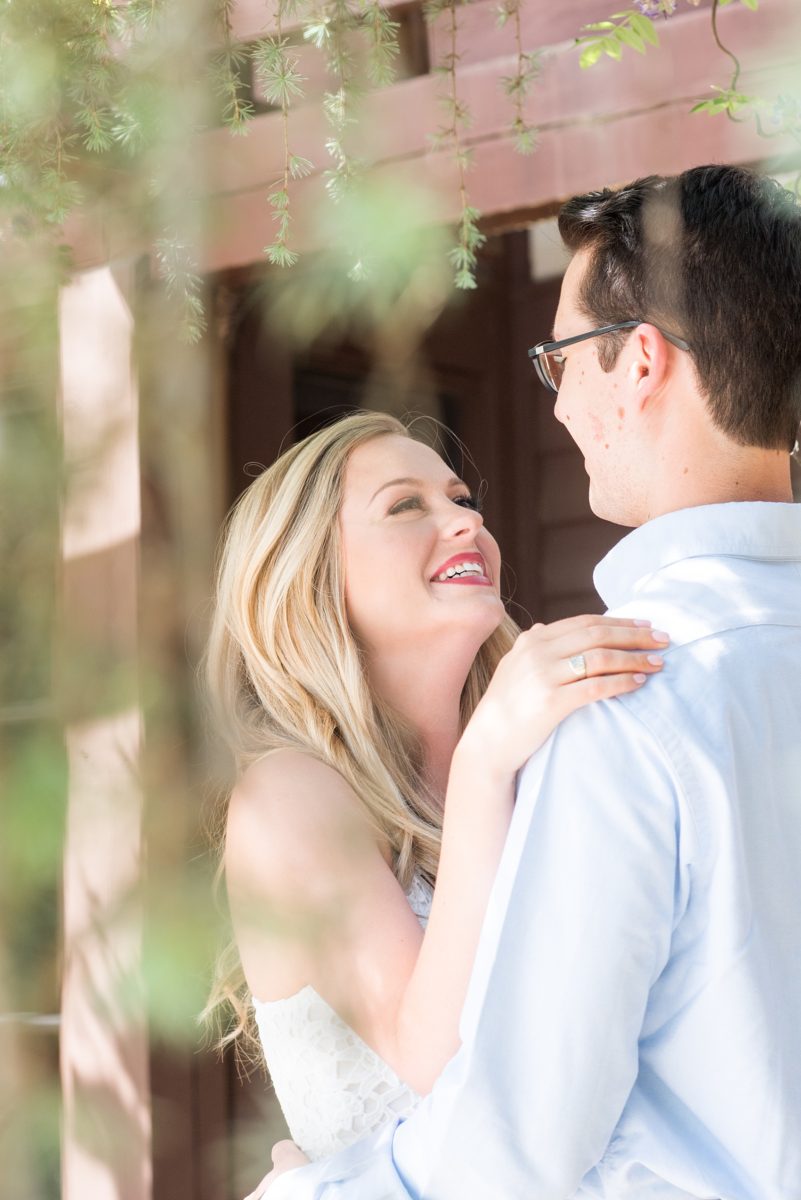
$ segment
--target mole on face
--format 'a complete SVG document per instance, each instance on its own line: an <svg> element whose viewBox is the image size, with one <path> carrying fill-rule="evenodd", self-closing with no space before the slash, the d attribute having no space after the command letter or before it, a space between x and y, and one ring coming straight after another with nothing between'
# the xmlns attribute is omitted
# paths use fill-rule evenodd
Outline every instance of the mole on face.
<svg viewBox="0 0 801 1200"><path fill-rule="evenodd" d="M625 417L625 411L624 407L618 407L617 414L618 418L622 421Z"/></svg>
<svg viewBox="0 0 801 1200"><path fill-rule="evenodd" d="M603 440L605 432L602 421L596 415L590 415L590 423L592 431L593 440L597 443L601 443Z"/></svg>
<svg viewBox="0 0 801 1200"><path fill-rule="evenodd" d="M689 470L688 466L683 469L683 475L684 475L688 474Z"/></svg>

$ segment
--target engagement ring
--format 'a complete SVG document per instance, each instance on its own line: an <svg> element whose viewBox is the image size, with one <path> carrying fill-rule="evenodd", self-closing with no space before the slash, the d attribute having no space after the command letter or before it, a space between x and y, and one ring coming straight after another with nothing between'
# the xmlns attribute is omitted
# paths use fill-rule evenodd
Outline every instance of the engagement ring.
<svg viewBox="0 0 801 1200"><path fill-rule="evenodd" d="M570 668L579 679L587 677L587 666L584 654L578 654L573 656L568 660Z"/></svg>

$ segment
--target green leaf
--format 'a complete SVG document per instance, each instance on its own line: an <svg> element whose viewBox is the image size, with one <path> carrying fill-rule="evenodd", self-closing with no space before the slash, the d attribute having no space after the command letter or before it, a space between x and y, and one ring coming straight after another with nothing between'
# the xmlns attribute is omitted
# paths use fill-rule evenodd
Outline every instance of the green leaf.
<svg viewBox="0 0 801 1200"><path fill-rule="evenodd" d="M331 33L328 21L322 21L304 26L304 39L313 43L317 49L322 49L331 38Z"/></svg>
<svg viewBox="0 0 801 1200"><path fill-rule="evenodd" d="M659 37L654 22L638 13L632 13L630 17L630 27L643 38L644 41L654 46L659 46Z"/></svg>
<svg viewBox="0 0 801 1200"><path fill-rule="evenodd" d="M742 2L749 10L753 11L757 11L758 9L759 0L742 0Z"/></svg>
<svg viewBox="0 0 801 1200"><path fill-rule="evenodd" d="M301 156L295 155L291 155L288 164L290 176L294 179L298 179L310 175L314 168L313 162Z"/></svg>
<svg viewBox="0 0 801 1200"><path fill-rule="evenodd" d="M273 208L280 211L289 207L289 196L287 192L281 188L272 191L268 197L268 201Z"/></svg>
<svg viewBox="0 0 801 1200"><path fill-rule="evenodd" d="M621 42L625 44L641 54L645 54L645 45L642 37L631 28L623 27L618 30L617 35Z"/></svg>
<svg viewBox="0 0 801 1200"><path fill-rule="evenodd" d="M595 42L581 53L579 62L580 68L585 69L594 65L601 59L603 52L603 48L599 42Z"/></svg>
<svg viewBox="0 0 801 1200"><path fill-rule="evenodd" d="M456 288L462 290L473 290L477 288L477 284L473 272L468 268L463 268L456 272L454 281Z"/></svg>

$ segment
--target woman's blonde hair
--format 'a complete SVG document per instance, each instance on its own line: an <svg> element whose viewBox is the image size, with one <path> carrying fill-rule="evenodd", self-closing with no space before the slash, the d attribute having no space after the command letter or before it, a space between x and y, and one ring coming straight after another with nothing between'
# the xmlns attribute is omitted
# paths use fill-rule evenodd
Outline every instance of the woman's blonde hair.
<svg viewBox="0 0 801 1200"><path fill-rule="evenodd" d="M289 748L306 752L340 772L361 800L378 836L390 846L396 878L407 889L415 871L435 881L441 840L441 809L423 777L420 747L410 729L368 687L361 654L347 619L338 519L346 465L353 449L381 435L413 436L407 427L392 415L365 411L346 416L293 446L247 488L228 515L218 569L216 602L205 665L213 718L232 755L235 774L274 749ZM507 616L478 652L462 692L461 717L466 724L501 658L510 649L519 629ZM221 957L207 1013L228 1000L238 1018L223 1042L250 1030L245 979L233 947ZM225 813L221 813L216 842L223 849Z"/></svg>

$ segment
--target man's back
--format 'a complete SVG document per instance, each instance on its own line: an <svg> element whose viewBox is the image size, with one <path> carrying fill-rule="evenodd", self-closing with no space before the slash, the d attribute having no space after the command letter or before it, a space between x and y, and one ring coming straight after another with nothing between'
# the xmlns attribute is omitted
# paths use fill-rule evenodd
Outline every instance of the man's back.
<svg viewBox="0 0 801 1200"><path fill-rule="evenodd" d="M651 1171L696 1195L774 1197L801 1196L801 728L801 562L786 559L799 513L783 506L713 506L698 512L698 554L684 535L678 562L669 563L671 527L687 527L685 513L665 518L629 541L626 552L639 555L638 543L659 536L665 566L639 582L615 615L647 616L672 634L664 675L621 702L647 728L674 777L679 829L674 924L668 961L652 987L639 1041L639 1073L608 1154L584 1184L583 1195L634 1195ZM715 523L722 523L726 554L703 554L704 545L715 545ZM695 1152L705 1166L683 1178L678 1166ZM621 580L609 580L614 606ZM600 569L600 588L613 563ZM742 510L742 529L731 528Z"/></svg>

